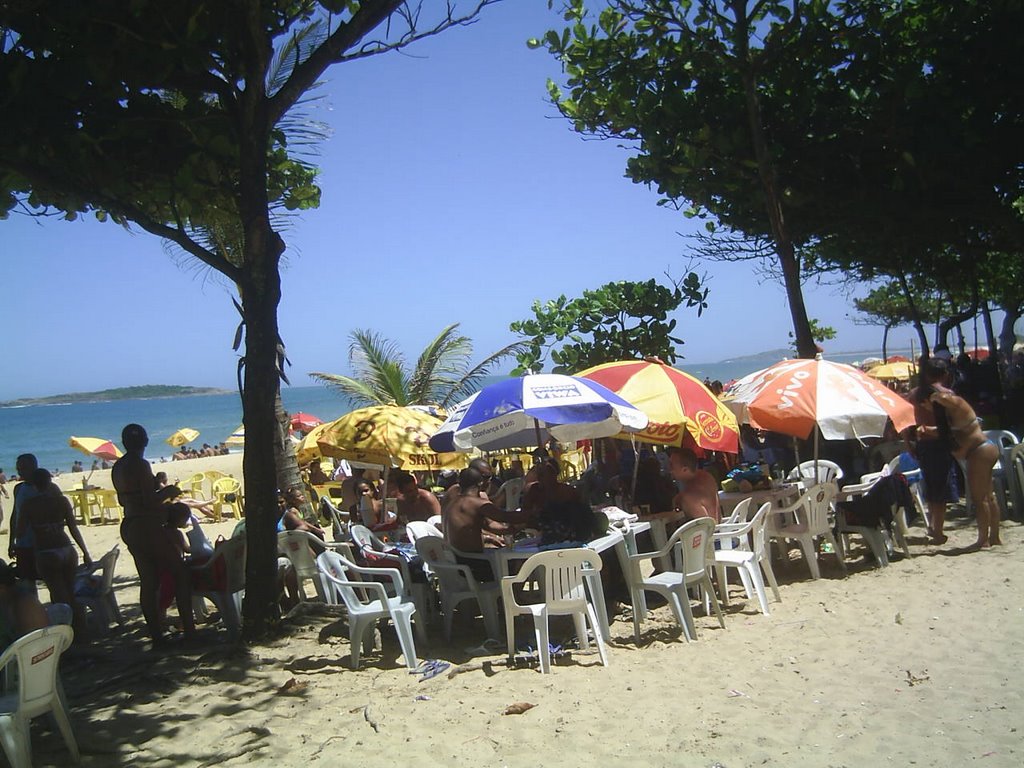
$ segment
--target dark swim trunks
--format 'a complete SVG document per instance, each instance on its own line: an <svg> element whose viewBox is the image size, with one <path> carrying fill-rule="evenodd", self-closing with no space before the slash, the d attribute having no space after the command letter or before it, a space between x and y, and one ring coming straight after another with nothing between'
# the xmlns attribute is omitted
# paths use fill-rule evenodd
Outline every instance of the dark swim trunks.
<svg viewBox="0 0 1024 768"><path fill-rule="evenodd" d="M953 463L953 457L947 448L938 441L932 440L920 440L917 444L917 454L922 476L925 501L932 503L955 503L959 501L959 495Z"/></svg>
<svg viewBox="0 0 1024 768"><path fill-rule="evenodd" d="M482 583L495 581L494 573L490 563L486 560L456 555L456 560L459 565L467 566L473 576L477 581Z"/></svg>

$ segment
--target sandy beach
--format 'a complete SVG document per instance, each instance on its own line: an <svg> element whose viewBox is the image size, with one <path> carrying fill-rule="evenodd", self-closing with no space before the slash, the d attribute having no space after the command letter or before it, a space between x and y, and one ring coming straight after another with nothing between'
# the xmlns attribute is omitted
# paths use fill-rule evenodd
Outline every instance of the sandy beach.
<svg viewBox="0 0 1024 768"><path fill-rule="evenodd" d="M419 766L559 766L644 764L654 766L812 766L1020 764L1024 750L1018 716L1024 705L1024 624L1022 526L1004 523L1004 545L982 553L962 550L974 540L973 521L953 513L947 545L927 546L923 528L912 529L912 557L878 571L861 564L856 536L849 577L842 578L832 555L822 555L823 579L813 582L800 558L777 566L783 597L765 618L734 583L724 629L698 613L699 641L687 644L664 606L653 611L636 646L629 607L613 620L609 668L602 667L596 655L574 652L545 676L530 668L508 669L503 654L475 656L466 650L485 640L481 619L457 615L454 643L444 644L440 627L430 628L430 645L416 648L419 658L447 659L458 672L423 681L405 671L393 628L383 628L383 651L372 654L358 671L350 670L347 631L336 608L314 608L285 620L278 635L259 647L231 648L220 630L202 650L154 653L144 643L133 564L123 545L116 578L117 597L127 625L65 659L63 675L84 766L169 766L350 764L373 766L411 759ZM67 766L68 755L43 718L34 727L35 765ZM116 525L84 529L95 558L119 542ZM233 456L164 465L172 479L241 458ZM505 707L521 701L535 705L522 715L503 715ZM232 521L208 526L211 537L231 535ZM553 624L553 641L568 639L567 629ZM527 626L520 626L520 644L527 643ZM96 484L110 481L96 472Z"/></svg>

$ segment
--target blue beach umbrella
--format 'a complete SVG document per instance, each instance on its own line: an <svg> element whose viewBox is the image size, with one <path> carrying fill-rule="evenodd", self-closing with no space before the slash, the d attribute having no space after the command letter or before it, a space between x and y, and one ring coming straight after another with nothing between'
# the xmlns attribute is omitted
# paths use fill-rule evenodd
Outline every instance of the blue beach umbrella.
<svg viewBox="0 0 1024 768"><path fill-rule="evenodd" d="M437 452L480 450L495 450L541 444L550 437L564 443L611 436L624 432L637 432L647 427L647 415L607 388L590 380L559 374L533 374L504 380L486 387L458 405L429 441L430 447Z"/></svg>

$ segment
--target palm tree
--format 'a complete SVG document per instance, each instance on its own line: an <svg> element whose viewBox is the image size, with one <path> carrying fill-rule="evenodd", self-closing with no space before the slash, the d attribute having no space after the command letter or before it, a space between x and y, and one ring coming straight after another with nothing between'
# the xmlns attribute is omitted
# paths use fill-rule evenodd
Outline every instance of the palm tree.
<svg viewBox="0 0 1024 768"><path fill-rule="evenodd" d="M478 389L482 380L497 362L518 352L523 343L517 342L504 347L475 366L470 365L473 347L469 338L458 333L459 322L446 327L422 351L411 371L396 342L370 330L358 329L351 331L348 357L353 376L316 372L308 374L314 379L344 393L355 405L438 405L447 409Z"/></svg>

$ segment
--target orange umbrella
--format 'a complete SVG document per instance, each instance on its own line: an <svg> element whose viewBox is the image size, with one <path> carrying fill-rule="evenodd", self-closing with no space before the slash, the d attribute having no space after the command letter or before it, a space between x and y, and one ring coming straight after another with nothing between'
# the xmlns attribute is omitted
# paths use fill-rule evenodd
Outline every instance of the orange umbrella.
<svg viewBox="0 0 1024 768"><path fill-rule="evenodd" d="M825 440L833 440L883 436L887 421L891 419L898 432L915 423L913 408L909 402L863 372L852 366L816 359L786 360L742 378L731 391L732 397L727 404L741 423L749 423L755 427L801 438L807 438L817 423Z"/></svg>
<svg viewBox="0 0 1024 768"><path fill-rule="evenodd" d="M592 367L576 375L603 385L647 414L650 422L645 429L634 434L637 440L648 443L679 446L690 440L704 450L738 453L738 425L735 417L702 382L690 375L662 363L639 360L608 363Z"/></svg>

